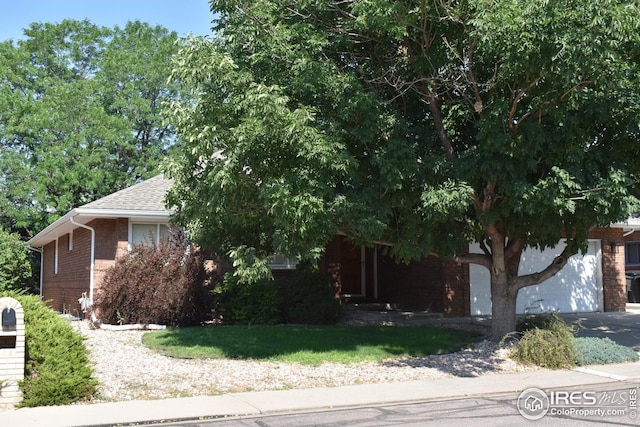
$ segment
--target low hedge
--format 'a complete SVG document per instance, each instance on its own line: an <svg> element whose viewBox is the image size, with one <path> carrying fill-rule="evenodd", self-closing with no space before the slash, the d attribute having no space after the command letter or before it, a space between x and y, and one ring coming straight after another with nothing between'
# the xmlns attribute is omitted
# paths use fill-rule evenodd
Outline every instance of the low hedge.
<svg viewBox="0 0 640 427"><path fill-rule="evenodd" d="M572 343L577 353L577 365L583 365L604 364L615 363L634 362L640 359L637 352L628 347L620 345L608 338L577 337L573 339Z"/></svg>

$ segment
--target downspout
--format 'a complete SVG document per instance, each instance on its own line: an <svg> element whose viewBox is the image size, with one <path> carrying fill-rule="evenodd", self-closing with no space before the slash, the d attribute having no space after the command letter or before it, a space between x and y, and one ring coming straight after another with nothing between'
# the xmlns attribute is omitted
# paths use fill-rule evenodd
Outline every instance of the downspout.
<svg viewBox="0 0 640 427"><path fill-rule="evenodd" d="M90 280L89 284L90 288L89 293L89 303L91 307L93 305L94 285L94 276L95 254L95 230L92 228L86 225L78 223L74 220L74 217L70 217L70 222L75 225L90 231L91 233L91 247L90 276Z"/></svg>

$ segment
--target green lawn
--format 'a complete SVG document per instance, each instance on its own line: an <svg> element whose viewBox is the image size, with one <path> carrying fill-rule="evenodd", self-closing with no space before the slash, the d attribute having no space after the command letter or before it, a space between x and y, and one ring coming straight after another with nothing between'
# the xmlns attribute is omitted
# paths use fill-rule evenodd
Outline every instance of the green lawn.
<svg viewBox="0 0 640 427"><path fill-rule="evenodd" d="M379 361L390 358L405 356L419 356L448 353L465 347L482 338L478 333L426 326L406 327L378 327L374 326L352 327L337 326L327 327L295 326L213 326L171 329L146 333L143 338L144 344L158 352L177 358L212 358L253 359L292 362L314 365L324 362L349 363L365 361Z"/></svg>

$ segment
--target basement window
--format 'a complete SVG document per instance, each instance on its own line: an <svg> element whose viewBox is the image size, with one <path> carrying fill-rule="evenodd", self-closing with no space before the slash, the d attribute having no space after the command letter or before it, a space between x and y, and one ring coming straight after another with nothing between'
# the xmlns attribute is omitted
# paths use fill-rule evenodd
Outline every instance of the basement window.
<svg viewBox="0 0 640 427"><path fill-rule="evenodd" d="M298 263L298 259L292 259L288 258L282 254L278 253L275 253L268 257L268 264L271 269L276 270L284 270L295 269Z"/></svg>

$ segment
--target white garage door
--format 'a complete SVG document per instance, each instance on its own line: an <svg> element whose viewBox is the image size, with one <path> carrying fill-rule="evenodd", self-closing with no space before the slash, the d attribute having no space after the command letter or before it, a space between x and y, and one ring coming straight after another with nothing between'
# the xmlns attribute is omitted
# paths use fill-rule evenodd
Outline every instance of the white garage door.
<svg viewBox="0 0 640 427"><path fill-rule="evenodd" d="M516 310L518 314L557 311L564 313L587 312L602 311L603 305L600 244L599 240L589 241L588 251L584 256L580 254L574 255L560 272L548 280L538 285L521 289L518 294ZM491 315L490 277L486 268L471 263L470 268L470 293L471 297L470 306L472 315ZM534 249L528 249L523 252L519 271L520 275L541 271L558 255L562 252L565 244L561 243L555 248L542 251ZM478 244L471 244L470 253L482 253Z"/></svg>

